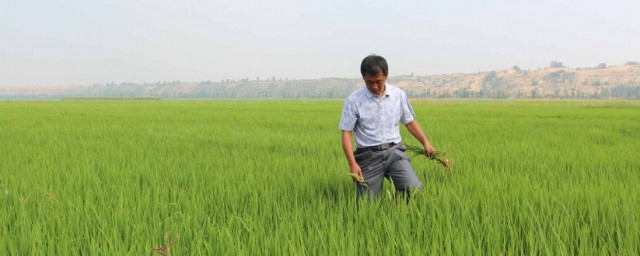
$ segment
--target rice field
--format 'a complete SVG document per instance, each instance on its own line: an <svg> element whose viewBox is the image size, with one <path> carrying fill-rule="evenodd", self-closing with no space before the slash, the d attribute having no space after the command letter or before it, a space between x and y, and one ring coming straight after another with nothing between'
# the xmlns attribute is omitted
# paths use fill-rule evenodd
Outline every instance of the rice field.
<svg viewBox="0 0 640 256"><path fill-rule="evenodd" d="M413 101L417 118L434 147L447 153L453 164L450 175L442 166L423 157L412 157L413 165L426 188L408 203L396 198L389 183L385 184L379 202L357 204L348 166L341 149L338 125L343 101L18 101L0 102L0 255L223 255L590 255L595 254L640 255L640 102L516 101ZM417 145L417 141L403 128L404 143Z"/></svg>

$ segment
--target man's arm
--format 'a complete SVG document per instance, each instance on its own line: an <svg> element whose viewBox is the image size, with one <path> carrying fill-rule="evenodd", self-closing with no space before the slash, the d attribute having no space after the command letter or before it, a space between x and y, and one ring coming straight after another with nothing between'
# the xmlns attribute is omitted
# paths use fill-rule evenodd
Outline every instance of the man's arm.
<svg viewBox="0 0 640 256"><path fill-rule="evenodd" d="M407 129L423 146L425 150L426 151L425 156L429 158L432 152L436 151L435 149L430 143L426 137L426 136L420 126L416 120L412 120L412 121L405 125Z"/></svg>
<svg viewBox="0 0 640 256"><path fill-rule="evenodd" d="M355 174L361 177L363 177L362 171L361 170L355 159L355 157L353 153L352 136L352 131L348 131L342 130L342 145L345 156L349 164L351 173ZM356 181L355 177L353 180Z"/></svg>

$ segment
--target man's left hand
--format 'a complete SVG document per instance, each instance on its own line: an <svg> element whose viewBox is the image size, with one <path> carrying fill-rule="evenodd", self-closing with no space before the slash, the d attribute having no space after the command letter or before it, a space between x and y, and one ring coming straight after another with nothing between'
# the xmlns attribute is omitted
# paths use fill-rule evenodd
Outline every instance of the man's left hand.
<svg viewBox="0 0 640 256"><path fill-rule="evenodd" d="M427 143L428 144L423 145L425 150L425 156L430 159L431 155L431 153L435 152L436 150L433 146Z"/></svg>

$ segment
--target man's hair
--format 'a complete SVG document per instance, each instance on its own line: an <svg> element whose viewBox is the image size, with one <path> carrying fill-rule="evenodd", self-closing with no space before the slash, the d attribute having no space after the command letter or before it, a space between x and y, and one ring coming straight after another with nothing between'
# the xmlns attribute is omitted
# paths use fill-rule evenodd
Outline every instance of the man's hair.
<svg viewBox="0 0 640 256"><path fill-rule="evenodd" d="M387 62L383 57L373 54L371 54L363 59L360 69L363 77L366 75L364 74L374 75L378 74L378 72L382 71L384 75L384 76L388 76L388 66Z"/></svg>

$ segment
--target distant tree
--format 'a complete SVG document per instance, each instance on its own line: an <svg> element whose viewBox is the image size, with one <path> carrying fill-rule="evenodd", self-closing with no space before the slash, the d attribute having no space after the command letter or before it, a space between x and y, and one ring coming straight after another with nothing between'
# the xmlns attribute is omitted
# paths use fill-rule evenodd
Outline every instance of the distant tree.
<svg viewBox="0 0 640 256"><path fill-rule="evenodd" d="M572 82L574 79L576 75L574 72L566 72L563 70L558 71L547 74L543 79L547 82L554 83L563 83Z"/></svg>
<svg viewBox="0 0 640 256"><path fill-rule="evenodd" d="M517 66L517 65L514 65L514 66L510 68L516 71L519 72L522 70Z"/></svg>
<svg viewBox="0 0 640 256"><path fill-rule="evenodd" d="M596 69L606 69L607 65L606 67L606 63L602 63L598 64L595 68Z"/></svg>
<svg viewBox="0 0 640 256"><path fill-rule="evenodd" d="M534 90L533 88L531 92L530 95L531 93L531 98L539 98L539 93L537 89L538 88L534 88Z"/></svg>
<svg viewBox="0 0 640 256"><path fill-rule="evenodd" d="M590 85L595 86L601 86L602 84L600 80L597 80L591 83L593 84Z"/></svg>
<svg viewBox="0 0 640 256"><path fill-rule="evenodd" d="M635 61L629 61L624 64L626 65L640 65L640 63Z"/></svg>
<svg viewBox="0 0 640 256"><path fill-rule="evenodd" d="M497 77L497 73L494 71L489 72L486 76L485 74L485 77L483 79L484 82L490 82L496 79Z"/></svg>
<svg viewBox="0 0 640 256"><path fill-rule="evenodd" d="M555 61L551 61L550 66L552 68L560 68L564 67L562 62Z"/></svg>

